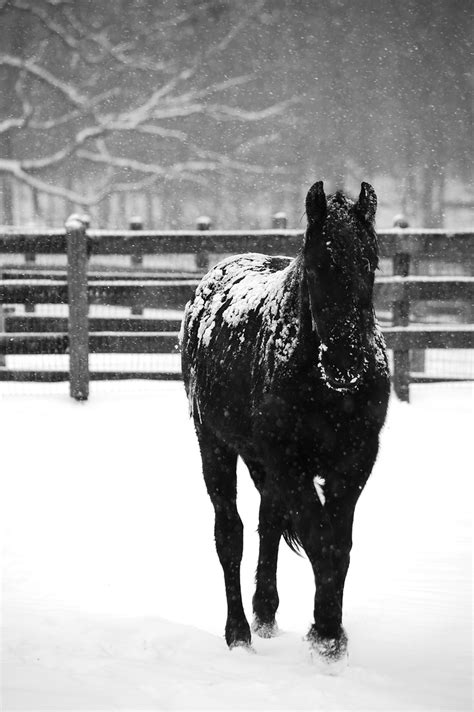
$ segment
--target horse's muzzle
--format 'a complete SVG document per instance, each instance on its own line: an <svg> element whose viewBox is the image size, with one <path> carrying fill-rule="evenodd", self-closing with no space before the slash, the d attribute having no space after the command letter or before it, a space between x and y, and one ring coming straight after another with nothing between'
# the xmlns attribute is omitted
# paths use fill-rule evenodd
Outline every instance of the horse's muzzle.
<svg viewBox="0 0 474 712"><path fill-rule="evenodd" d="M362 377L367 365L365 357L362 355L357 361L355 365L344 364L344 366L338 366L331 362L327 355L329 350L322 344L319 353L319 367L324 381L328 388L341 392L349 392L354 391L359 387Z"/></svg>

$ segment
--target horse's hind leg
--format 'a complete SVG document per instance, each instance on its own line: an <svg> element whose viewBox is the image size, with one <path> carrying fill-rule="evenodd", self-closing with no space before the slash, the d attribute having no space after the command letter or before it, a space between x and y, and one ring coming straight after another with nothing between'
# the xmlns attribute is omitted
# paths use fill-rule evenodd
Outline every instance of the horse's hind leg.
<svg viewBox="0 0 474 712"><path fill-rule="evenodd" d="M282 517L279 506L272 496L270 492L265 489L265 469L260 462L244 457L250 475L261 496L258 529L260 544L257 568L255 579L256 586L255 593L252 601L254 617L252 624L252 630L262 638L270 638L276 635L278 629L275 621L275 615L279 602L276 579L279 542L283 530Z"/></svg>
<svg viewBox="0 0 474 712"><path fill-rule="evenodd" d="M256 588L253 600L254 618L252 628L260 637L274 637L278 631L275 616L279 603L279 598L277 588L277 563L280 539L284 529L284 515L280 503L263 490L262 495L259 516L259 534L260 540L259 555L256 576Z"/></svg>
<svg viewBox="0 0 474 712"><path fill-rule="evenodd" d="M260 463L246 460L247 467L254 482L261 495L258 530L260 539L259 554L256 575L256 588L253 600L254 619L252 625L252 630L262 637L266 638L275 636L278 631L275 619L275 615L279 604L279 598L277 588L277 564L279 544L285 525L285 514L281 505L270 489L265 489L265 472L263 467Z"/></svg>
<svg viewBox="0 0 474 712"><path fill-rule="evenodd" d="M237 454L211 433L199 427L198 433L205 483L215 511L215 539L218 556L223 569L228 611L225 633L226 642L230 648L241 645L248 646L251 642L250 628L243 609L240 578L240 567L243 550L243 525L237 510L236 501L237 490L236 485L236 472Z"/></svg>

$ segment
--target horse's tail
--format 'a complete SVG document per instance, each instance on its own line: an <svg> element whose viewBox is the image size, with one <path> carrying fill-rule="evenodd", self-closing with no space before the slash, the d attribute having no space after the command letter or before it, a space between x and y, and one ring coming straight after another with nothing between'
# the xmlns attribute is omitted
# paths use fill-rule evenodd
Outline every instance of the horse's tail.
<svg viewBox="0 0 474 712"><path fill-rule="evenodd" d="M300 538L294 528L293 523L288 518L285 529L282 535L286 543L293 552L302 557L301 549L303 548Z"/></svg>

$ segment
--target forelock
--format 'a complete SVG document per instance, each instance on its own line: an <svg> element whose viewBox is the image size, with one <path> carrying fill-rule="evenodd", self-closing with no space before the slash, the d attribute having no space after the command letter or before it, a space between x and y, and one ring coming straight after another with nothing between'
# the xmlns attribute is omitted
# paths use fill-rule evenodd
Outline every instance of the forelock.
<svg viewBox="0 0 474 712"><path fill-rule="evenodd" d="M361 252L366 254L371 262L377 264L377 243L375 233L362 224L353 210L354 201L347 197L339 191L329 197L327 202L328 210L323 232L323 238L326 242L326 246L329 251L334 266L354 266L354 261L359 257ZM367 241L363 239L366 235Z"/></svg>

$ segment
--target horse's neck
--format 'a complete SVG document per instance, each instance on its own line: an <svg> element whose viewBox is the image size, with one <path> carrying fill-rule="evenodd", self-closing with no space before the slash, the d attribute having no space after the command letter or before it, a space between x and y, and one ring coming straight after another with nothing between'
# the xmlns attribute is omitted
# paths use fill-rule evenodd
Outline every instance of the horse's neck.
<svg viewBox="0 0 474 712"><path fill-rule="evenodd" d="M298 340L306 341L308 338L314 340L309 297L307 290L302 256L300 255L283 271L275 275L276 279L273 283L273 287L269 294L269 304L278 305L275 310L271 306L267 312L271 322L275 317L284 323L292 322L298 324Z"/></svg>
<svg viewBox="0 0 474 712"><path fill-rule="evenodd" d="M281 296L280 299L280 314L281 318L295 318L299 323L302 313L302 292L304 285L304 273L302 261L298 256L285 271L284 279L279 287Z"/></svg>
<svg viewBox="0 0 474 712"><path fill-rule="evenodd" d="M307 288L302 257L300 256L294 263L293 281L292 290L294 305L299 325L299 340L305 342L309 340L314 341L315 335L313 324L308 290Z"/></svg>

